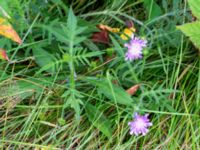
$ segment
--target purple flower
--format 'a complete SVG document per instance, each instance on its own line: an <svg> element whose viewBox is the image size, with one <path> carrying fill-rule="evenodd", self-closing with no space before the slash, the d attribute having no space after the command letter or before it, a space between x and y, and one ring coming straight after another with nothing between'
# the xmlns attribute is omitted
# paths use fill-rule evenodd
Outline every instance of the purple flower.
<svg viewBox="0 0 200 150"><path fill-rule="evenodd" d="M133 34L130 41L130 42L125 44L124 46L128 48L128 50L125 55L125 60L129 60L131 61L133 60L142 58L142 53L143 47L144 49L147 45L147 41L134 36Z"/></svg>
<svg viewBox="0 0 200 150"><path fill-rule="evenodd" d="M144 135L142 136L146 135L146 134L148 131L148 127L152 126L152 124L149 120L148 118L148 114L146 114L143 116L142 116L137 113L135 113L134 116L134 120L128 123L128 124L130 127L130 133L131 135L134 134L137 136L140 134Z"/></svg>

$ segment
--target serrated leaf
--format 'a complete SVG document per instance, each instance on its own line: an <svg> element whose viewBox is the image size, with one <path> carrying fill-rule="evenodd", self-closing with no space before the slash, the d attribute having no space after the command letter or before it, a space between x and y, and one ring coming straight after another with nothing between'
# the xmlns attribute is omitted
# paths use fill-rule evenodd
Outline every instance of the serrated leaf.
<svg viewBox="0 0 200 150"><path fill-rule="evenodd" d="M75 110L75 115L77 120L81 119L80 118L80 115L81 111L80 110L80 106L82 103L82 101L81 100L74 97L74 95L70 95L70 96L67 100L66 106L67 105L68 105Z"/></svg>
<svg viewBox="0 0 200 150"><path fill-rule="evenodd" d="M88 118L91 123L93 123L94 126L100 130L103 134L109 138L112 136L112 130L111 125L109 121L98 108L94 106L89 103L88 102L85 106L86 113Z"/></svg>
<svg viewBox="0 0 200 150"><path fill-rule="evenodd" d="M41 27L48 31L49 31L49 33L53 34L56 38L58 40L65 43L68 42L69 42L69 40L67 36L62 34L64 33L63 32L60 28L46 25L38 25L38 27Z"/></svg>
<svg viewBox="0 0 200 150"><path fill-rule="evenodd" d="M176 27L181 30L184 34L190 38L190 39L194 44L196 46L200 49L200 22L195 22L191 23L187 23L183 25L179 26Z"/></svg>
<svg viewBox="0 0 200 150"><path fill-rule="evenodd" d="M63 98L67 98L67 100L65 102L64 107L68 107L69 106L74 109L76 118L78 120L80 120L81 108L80 106L84 104L83 103L81 99L81 98L85 97L78 91L74 90L68 90L64 92L61 97Z"/></svg>
<svg viewBox="0 0 200 150"><path fill-rule="evenodd" d="M128 93L122 88L114 84L113 84L110 86L109 82L105 80L98 80L86 78L88 79L85 79L94 85L97 86L101 93L105 95L106 97L114 102L128 106L132 106L133 105L133 101Z"/></svg>
<svg viewBox="0 0 200 150"><path fill-rule="evenodd" d="M0 48L0 59L9 61L9 59L5 50Z"/></svg>
<svg viewBox="0 0 200 150"><path fill-rule="evenodd" d="M77 26L77 20L73 12L72 8L70 8L68 14L67 26L69 30L70 28L71 31L75 31L75 30Z"/></svg>
<svg viewBox="0 0 200 150"><path fill-rule="evenodd" d="M191 11L192 9L192 14L200 20L200 0L188 0L188 4L189 4Z"/></svg>
<svg viewBox="0 0 200 150"><path fill-rule="evenodd" d="M3 18L0 18L0 35L1 35L14 41L20 44L22 44L22 41L16 31L15 31L7 20Z"/></svg>

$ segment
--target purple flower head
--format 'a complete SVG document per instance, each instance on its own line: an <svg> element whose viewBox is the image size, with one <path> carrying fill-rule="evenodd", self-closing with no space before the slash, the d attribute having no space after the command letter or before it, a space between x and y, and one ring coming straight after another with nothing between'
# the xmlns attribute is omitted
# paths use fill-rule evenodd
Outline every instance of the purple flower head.
<svg viewBox="0 0 200 150"><path fill-rule="evenodd" d="M148 130L148 127L152 126L152 124L149 120L148 118L148 114L146 114L143 116L142 116L137 113L135 113L134 116L134 120L128 123L128 124L130 127L130 133L131 135L134 134L137 136L140 134L144 135L143 136L147 134Z"/></svg>
<svg viewBox="0 0 200 150"><path fill-rule="evenodd" d="M128 49L125 55L125 60L131 60L129 61L142 58L142 53L143 47L144 49L147 45L147 41L134 36L135 35L132 35L131 39L128 44L127 42L124 46L128 48Z"/></svg>

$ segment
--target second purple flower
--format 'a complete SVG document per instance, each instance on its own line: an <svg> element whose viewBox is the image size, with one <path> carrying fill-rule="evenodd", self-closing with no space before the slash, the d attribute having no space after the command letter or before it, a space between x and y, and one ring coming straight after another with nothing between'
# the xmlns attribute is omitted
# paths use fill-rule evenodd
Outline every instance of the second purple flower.
<svg viewBox="0 0 200 150"><path fill-rule="evenodd" d="M131 135L134 134L137 136L140 134L144 135L143 136L147 134L148 130L148 127L152 126L152 124L148 118L148 114L143 115L145 116L140 115L137 113L135 113L134 116L134 120L128 123L128 124L130 127L130 133Z"/></svg>

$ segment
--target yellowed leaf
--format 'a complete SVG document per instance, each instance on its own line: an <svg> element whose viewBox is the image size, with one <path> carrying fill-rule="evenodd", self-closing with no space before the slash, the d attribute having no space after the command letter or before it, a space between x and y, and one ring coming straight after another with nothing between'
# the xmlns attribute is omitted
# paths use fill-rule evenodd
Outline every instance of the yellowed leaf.
<svg viewBox="0 0 200 150"><path fill-rule="evenodd" d="M22 41L16 31L15 31L7 20L3 18L0 18L0 35L1 35L14 41L20 44L22 44Z"/></svg>
<svg viewBox="0 0 200 150"><path fill-rule="evenodd" d="M9 61L9 59L5 50L1 48L0 49L0 59Z"/></svg>

